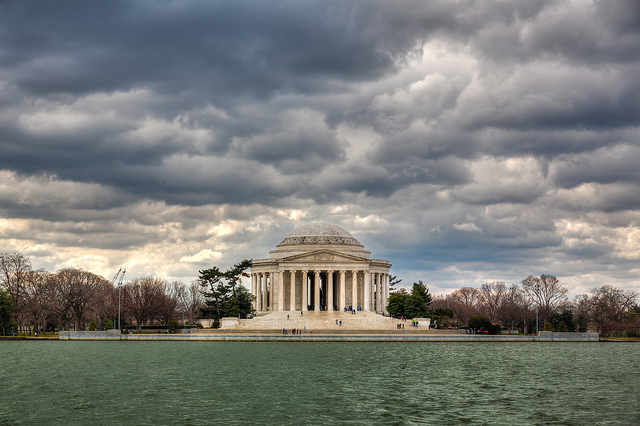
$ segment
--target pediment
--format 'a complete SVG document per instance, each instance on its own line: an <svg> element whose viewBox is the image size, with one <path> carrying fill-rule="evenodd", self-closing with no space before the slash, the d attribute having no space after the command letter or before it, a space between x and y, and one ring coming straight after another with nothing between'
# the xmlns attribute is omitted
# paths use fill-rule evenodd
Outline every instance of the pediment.
<svg viewBox="0 0 640 426"><path fill-rule="evenodd" d="M322 263L337 262L360 262L367 261L370 259L326 249L318 250L286 257L282 258L278 260L279 263L288 262L318 262Z"/></svg>

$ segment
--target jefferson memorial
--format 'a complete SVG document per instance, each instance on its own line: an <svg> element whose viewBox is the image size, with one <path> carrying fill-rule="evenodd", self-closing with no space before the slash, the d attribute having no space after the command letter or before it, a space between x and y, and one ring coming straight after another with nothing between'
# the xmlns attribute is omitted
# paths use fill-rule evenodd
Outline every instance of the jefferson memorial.
<svg viewBox="0 0 640 426"><path fill-rule="evenodd" d="M254 260L251 272L251 291L255 298L255 307L258 312L290 311L298 313L308 311L357 311L385 313L389 292L389 271L391 264L385 260L371 259L371 252L365 250L362 244L344 229L338 226L326 223L312 223L296 229L271 251L268 259Z"/></svg>
<svg viewBox="0 0 640 426"><path fill-rule="evenodd" d="M221 319L221 327L229 329L273 330L328 330L332 329L353 330L390 330L398 328L398 320L390 318L386 313L389 295L390 262L386 260L372 259L370 254L358 240L341 227L326 223L311 223L295 230L280 242L269 254L269 258L254 260L250 273L250 284L257 315L251 319L225 318ZM428 327L429 320L422 323Z"/></svg>

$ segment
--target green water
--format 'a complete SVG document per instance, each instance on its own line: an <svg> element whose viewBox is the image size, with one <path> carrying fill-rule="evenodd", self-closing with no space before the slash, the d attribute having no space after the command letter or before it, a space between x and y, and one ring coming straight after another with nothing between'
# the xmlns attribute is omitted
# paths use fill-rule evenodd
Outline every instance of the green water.
<svg viewBox="0 0 640 426"><path fill-rule="evenodd" d="M346 343L140 342L62 342L0 341L0 423L7 424L396 424L640 424L640 343Z"/></svg>

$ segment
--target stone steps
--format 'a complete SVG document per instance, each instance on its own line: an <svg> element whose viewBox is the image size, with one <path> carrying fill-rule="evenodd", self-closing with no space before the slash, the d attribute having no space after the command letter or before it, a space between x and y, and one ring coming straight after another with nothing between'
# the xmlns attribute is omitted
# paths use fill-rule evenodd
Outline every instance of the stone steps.
<svg viewBox="0 0 640 426"><path fill-rule="evenodd" d="M239 330L277 330L298 328L305 330L397 330L397 325L402 321L383 316L374 312L358 312L354 314L341 311L305 312L301 315L299 311L279 311L245 320L238 320L236 326L229 328ZM406 329L412 329L410 320L403 323ZM424 331L428 329L428 324L424 324L419 330Z"/></svg>

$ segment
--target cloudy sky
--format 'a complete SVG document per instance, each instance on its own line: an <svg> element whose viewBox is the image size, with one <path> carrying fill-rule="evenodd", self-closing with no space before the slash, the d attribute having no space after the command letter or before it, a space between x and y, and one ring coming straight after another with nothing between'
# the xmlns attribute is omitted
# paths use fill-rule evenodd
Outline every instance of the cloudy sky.
<svg viewBox="0 0 640 426"><path fill-rule="evenodd" d="M18 252L30 258L35 269L83 268L110 278L124 265L130 278L151 275L190 283L201 269L217 265L224 268L244 258L262 258L295 228L314 221L332 222L353 233L376 258L389 260L404 285L422 279L435 295L492 281L518 282L529 275L554 274L575 296L603 283L638 292L640 262L640 2L631 1L319 1L289 0L49 2L16 0L0 2L0 252Z"/></svg>

